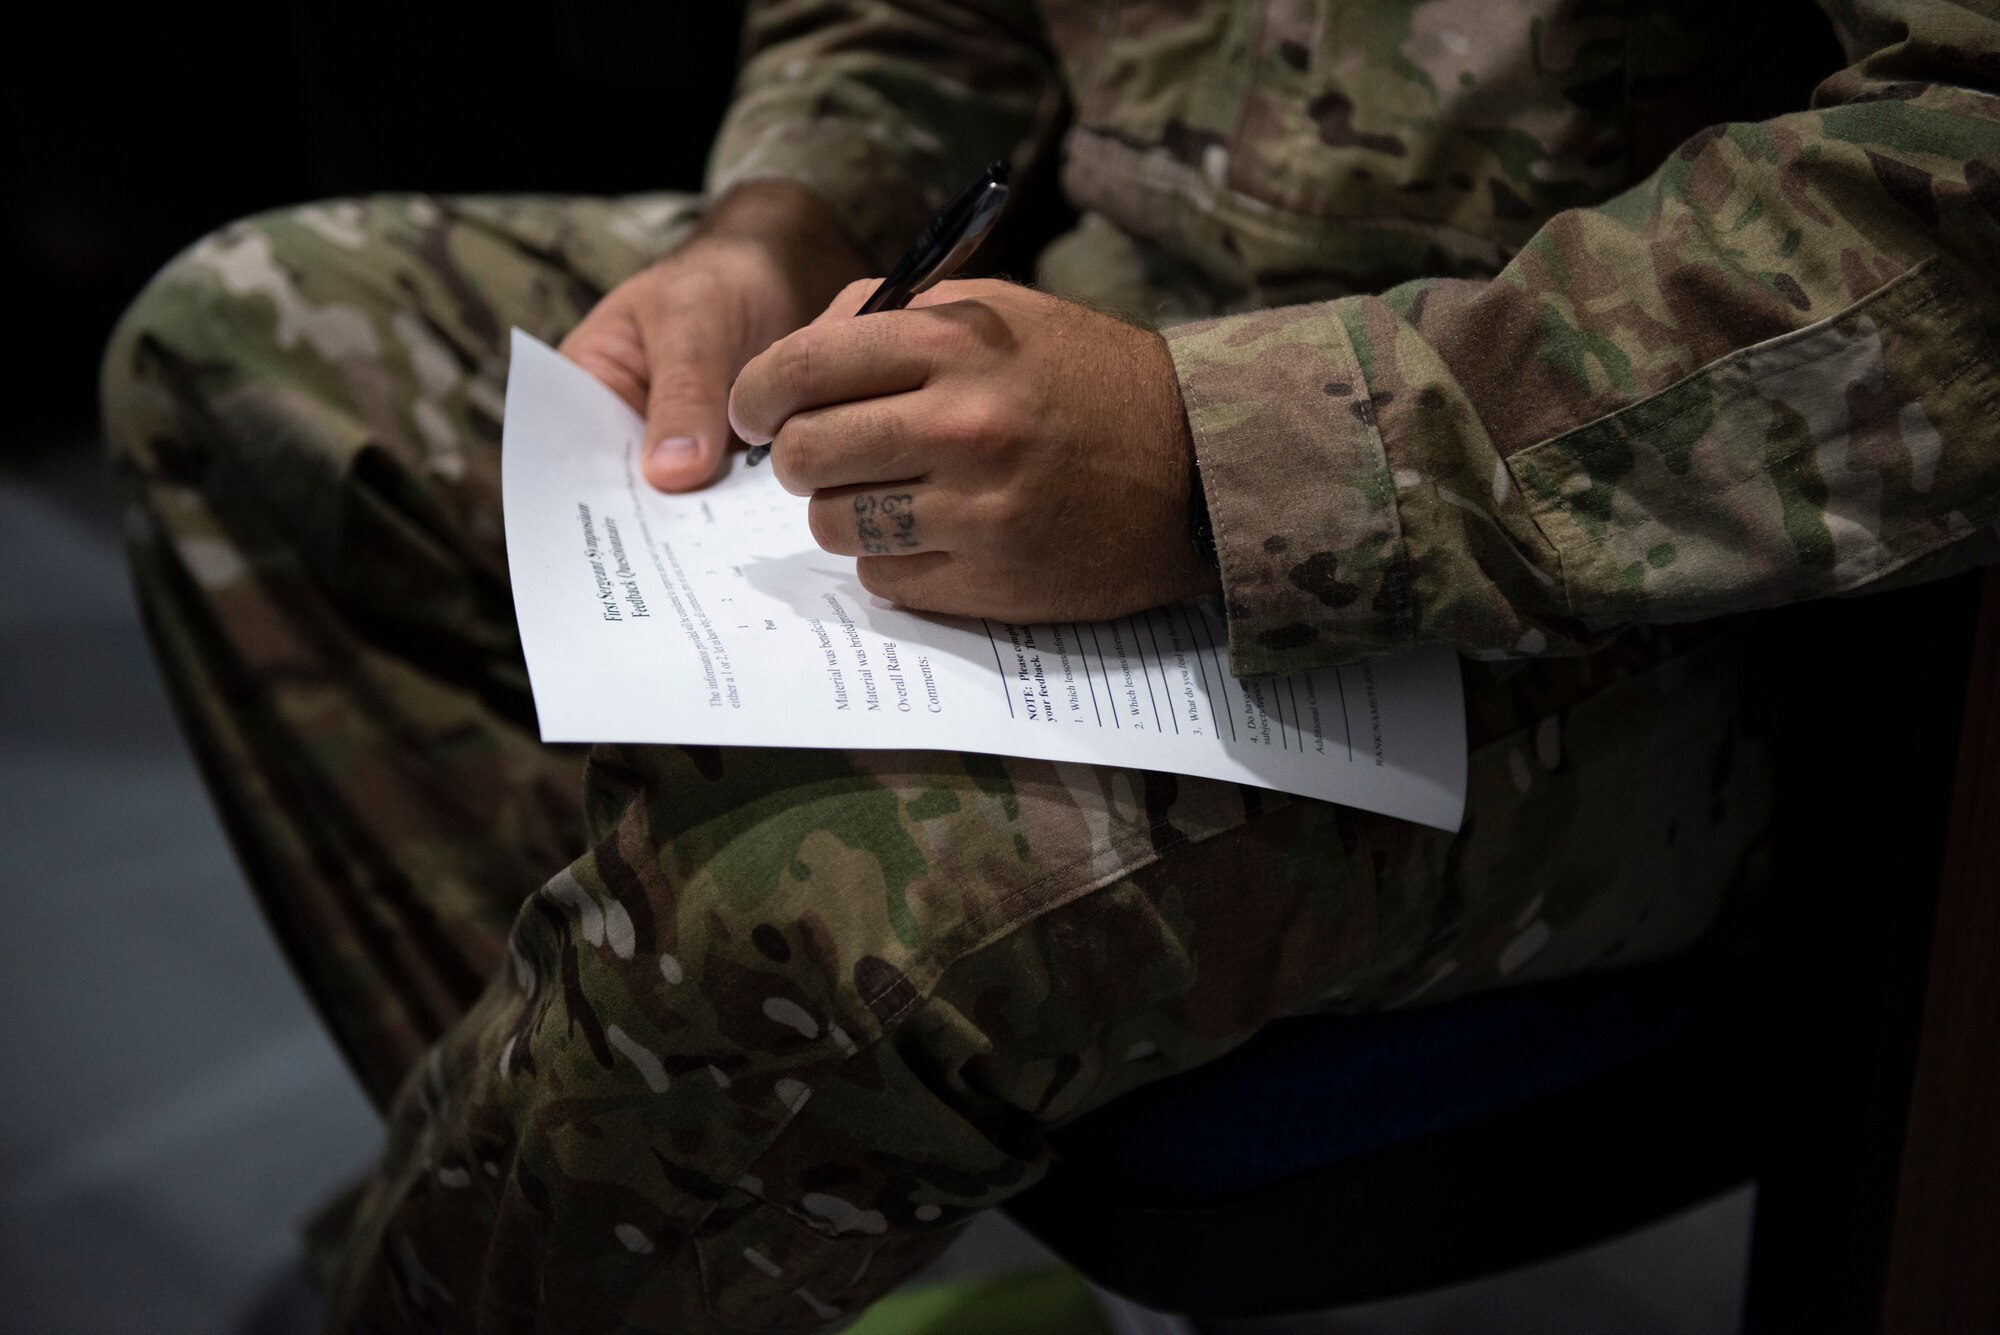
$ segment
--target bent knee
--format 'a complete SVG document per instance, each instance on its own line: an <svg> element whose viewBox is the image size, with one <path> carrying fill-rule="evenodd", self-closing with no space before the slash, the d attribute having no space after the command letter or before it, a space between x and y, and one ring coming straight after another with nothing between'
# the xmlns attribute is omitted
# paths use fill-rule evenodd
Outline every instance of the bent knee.
<svg viewBox="0 0 2000 1335"><path fill-rule="evenodd" d="M185 406L190 395L211 403L246 381L297 387L313 397L349 396L356 378L378 378L399 312L410 300L396 278L401 259L393 234L421 224L423 211L437 208L423 197L389 197L291 207L241 219L198 239L150 279L119 321L108 344L101 374L102 410L112 449L128 458L159 432L159 416Z"/></svg>

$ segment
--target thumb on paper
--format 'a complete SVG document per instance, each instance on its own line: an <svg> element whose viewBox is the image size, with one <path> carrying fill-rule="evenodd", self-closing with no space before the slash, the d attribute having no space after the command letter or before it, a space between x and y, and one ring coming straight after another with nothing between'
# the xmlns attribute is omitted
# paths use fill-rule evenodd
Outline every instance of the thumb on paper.
<svg viewBox="0 0 2000 1335"><path fill-rule="evenodd" d="M663 491L686 491L711 480L732 438L726 413L731 376L720 358L682 331L655 331L647 340L649 379L646 404L646 454L643 467L648 483Z"/></svg>

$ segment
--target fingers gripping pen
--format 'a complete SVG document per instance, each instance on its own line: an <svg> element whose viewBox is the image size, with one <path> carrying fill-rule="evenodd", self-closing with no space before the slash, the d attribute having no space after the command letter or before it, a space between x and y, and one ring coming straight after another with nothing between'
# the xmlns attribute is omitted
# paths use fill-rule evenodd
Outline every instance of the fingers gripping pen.
<svg viewBox="0 0 2000 1335"><path fill-rule="evenodd" d="M917 295L956 272L976 250L1001 213L1008 195L1009 164L994 160L973 183L959 192L927 223L889 273L859 309L857 315L902 309ZM769 454L769 443L751 447L745 464L757 465Z"/></svg>

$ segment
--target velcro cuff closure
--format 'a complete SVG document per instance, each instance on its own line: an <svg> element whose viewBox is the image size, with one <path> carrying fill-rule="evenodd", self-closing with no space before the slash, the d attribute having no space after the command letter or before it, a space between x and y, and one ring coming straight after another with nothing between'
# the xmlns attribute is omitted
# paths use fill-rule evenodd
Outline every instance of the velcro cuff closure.
<svg viewBox="0 0 2000 1335"><path fill-rule="evenodd" d="M1231 670L1237 675L1298 671L1341 663L1408 646L1414 642L1410 565L1397 512L1395 483L1377 429L1369 388L1335 302L1286 307L1179 326L1164 332L1182 391L1216 536L1227 613Z"/></svg>

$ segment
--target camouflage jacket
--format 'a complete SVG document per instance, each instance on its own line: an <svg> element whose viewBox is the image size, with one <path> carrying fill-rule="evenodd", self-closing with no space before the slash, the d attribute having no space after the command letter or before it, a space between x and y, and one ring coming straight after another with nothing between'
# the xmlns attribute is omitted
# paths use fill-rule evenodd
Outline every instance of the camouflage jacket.
<svg viewBox="0 0 2000 1335"><path fill-rule="evenodd" d="M1044 252L1038 276L1055 290L1121 307L1167 328L1218 538L1236 672L1290 670L1433 641L1482 657L1578 652L1627 622L1688 620L1943 574L2000 553L2000 5L1993 0L1819 0L1825 16L1771 2L1725 10L1704 0L908 0L777 0L751 7L748 59L711 163L710 189L774 174L804 182L832 200L859 241L885 265L945 193L997 155L1028 171L1053 161L1082 222ZM1778 70L1818 46L1826 55L1791 88Z"/></svg>

